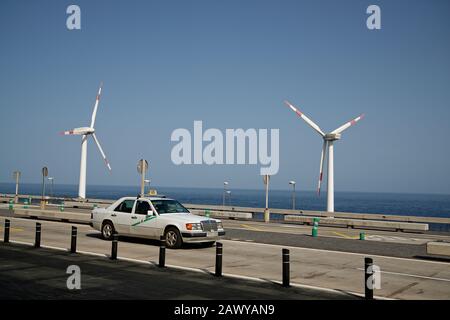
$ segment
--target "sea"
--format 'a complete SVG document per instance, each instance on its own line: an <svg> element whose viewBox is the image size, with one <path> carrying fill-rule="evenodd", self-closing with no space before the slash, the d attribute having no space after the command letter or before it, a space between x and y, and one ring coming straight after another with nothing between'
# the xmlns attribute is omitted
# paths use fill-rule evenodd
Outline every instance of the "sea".
<svg viewBox="0 0 450 320"><path fill-rule="evenodd" d="M344 212L415 216L439 217L450 218L450 195L444 194L423 194L389 193L349 192L337 192L335 194L335 211ZM158 193L178 200L183 203L221 205L223 201L223 188L197 188L163 187L152 186L151 189L156 189ZM230 193L226 193L226 205L249 207L265 207L265 190L237 189L229 189ZM139 186L113 186L87 185L87 198L115 199L125 196L137 195L140 191ZM326 191L320 197L314 191L295 191L295 209L326 211ZM293 204L292 199L293 195L292 190L269 190L269 208L291 209ZM54 184L52 191L51 184L46 184L46 195L57 197L77 197L77 185ZM22 183L19 187L19 194L41 195L42 191L42 184ZM0 194L15 194L15 183L0 183ZM450 232L450 225L430 225L430 229Z"/></svg>

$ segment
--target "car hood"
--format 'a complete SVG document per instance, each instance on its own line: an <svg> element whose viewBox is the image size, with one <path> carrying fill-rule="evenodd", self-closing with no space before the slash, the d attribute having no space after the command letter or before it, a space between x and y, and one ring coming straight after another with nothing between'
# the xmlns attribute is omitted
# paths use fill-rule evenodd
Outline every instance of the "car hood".
<svg viewBox="0 0 450 320"><path fill-rule="evenodd" d="M205 220L215 220L213 221L219 222L220 220L210 218L189 213L172 213L168 214L162 214L161 217L169 218L177 221L189 223L198 223Z"/></svg>

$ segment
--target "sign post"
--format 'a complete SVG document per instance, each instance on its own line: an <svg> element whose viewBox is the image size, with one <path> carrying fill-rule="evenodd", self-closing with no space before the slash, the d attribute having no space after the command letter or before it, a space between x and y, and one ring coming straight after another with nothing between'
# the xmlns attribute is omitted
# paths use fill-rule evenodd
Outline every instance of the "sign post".
<svg viewBox="0 0 450 320"><path fill-rule="evenodd" d="M148 169L148 164L147 160L143 159L140 159L138 162L137 166L137 170L140 175L141 173L141 188L140 195L143 196L145 195L145 174Z"/></svg>
<svg viewBox="0 0 450 320"><path fill-rule="evenodd" d="M268 175L264 175L263 179L265 186L266 194L265 205L264 216L264 220L267 224L270 220L270 213L268 205L268 195L270 176Z"/></svg>

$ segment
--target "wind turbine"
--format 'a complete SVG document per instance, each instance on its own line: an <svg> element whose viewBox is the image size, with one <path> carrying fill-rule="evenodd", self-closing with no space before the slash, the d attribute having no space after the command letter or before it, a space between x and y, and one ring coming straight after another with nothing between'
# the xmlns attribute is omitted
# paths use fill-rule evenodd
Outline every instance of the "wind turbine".
<svg viewBox="0 0 450 320"><path fill-rule="evenodd" d="M81 127L70 130L61 132L62 135L82 135L81 150L80 172L79 183L79 189L78 194L79 198L84 199L86 198L86 173L87 151L87 145L88 137L92 136L102 156L109 171L111 171L111 167L99 142L95 134L95 130L94 126L96 118L97 111L102 89L102 83L101 83L97 94L93 111L91 119L91 123L89 127Z"/></svg>
<svg viewBox="0 0 450 320"><path fill-rule="evenodd" d="M285 100L285 104L289 107L311 127L320 134L323 139L323 144L320 162L320 171L317 191L320 196L321 185L323 176L323 167L326 155L328 149L328 163L327 195L327 212L334 212L334 145L334 141L339 140L342 132L359 121L365 116L363 114L350 121L346 123L340 127L329 133L324 133L317 124L316 124L304 114L289 102Z"/></svg>

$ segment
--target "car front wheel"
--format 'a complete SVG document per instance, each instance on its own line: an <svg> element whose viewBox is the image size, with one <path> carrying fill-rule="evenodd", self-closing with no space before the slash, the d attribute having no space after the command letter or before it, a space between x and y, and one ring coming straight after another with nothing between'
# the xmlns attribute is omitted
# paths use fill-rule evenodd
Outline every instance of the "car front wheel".
<svg viewBox="0 0 450 320"><path fill-rule="evenodd" d="M108 221L107 221L103 223L101 232L102 234L103 239L107 240L111 240L112 239L115 232L114 226L113 226L112 222Z"/></svg>
<svg viewBox="0 0 450 320"><path fill-rule="evenodd" d="M165 243L166 247L172 249L180 248L182 244L182 240L181 235L178 229L174 227L171 227L167 228L164 235Z"/></svg>

